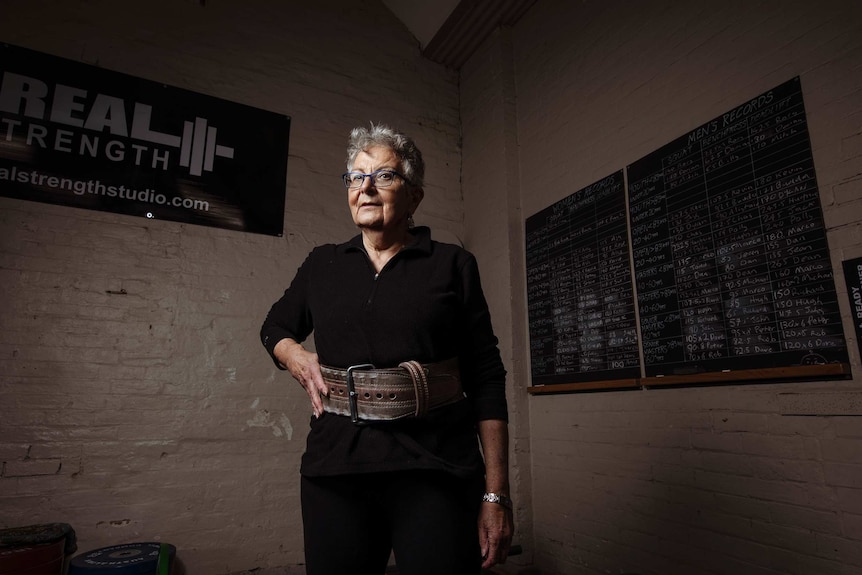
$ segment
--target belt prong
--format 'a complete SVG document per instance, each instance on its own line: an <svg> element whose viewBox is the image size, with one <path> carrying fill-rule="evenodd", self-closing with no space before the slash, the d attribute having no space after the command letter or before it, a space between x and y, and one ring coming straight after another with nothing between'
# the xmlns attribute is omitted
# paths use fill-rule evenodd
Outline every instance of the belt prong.
<svg viewBox="0 0 862 575"><path fill-rule="evenodd" d="M375 369L374 364L359 364L348 367L346 375L348 394L348 402L350 411L351 421L355 424L359 422L358 409L358 399L353 377L353 370Z"/></svg>

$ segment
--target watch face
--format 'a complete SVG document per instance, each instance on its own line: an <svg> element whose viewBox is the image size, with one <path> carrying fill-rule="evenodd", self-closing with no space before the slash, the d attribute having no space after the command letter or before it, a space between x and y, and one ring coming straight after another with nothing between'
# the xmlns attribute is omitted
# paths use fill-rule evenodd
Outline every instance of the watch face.
<svg viewBox="0 0 862 575"><path fill-rule="evenodd" d="M512 507L512 503L510 498L504 495L493 493L485 493L483 497L483 501L488 502L500 504L509 509L513 508Z"/></svg>

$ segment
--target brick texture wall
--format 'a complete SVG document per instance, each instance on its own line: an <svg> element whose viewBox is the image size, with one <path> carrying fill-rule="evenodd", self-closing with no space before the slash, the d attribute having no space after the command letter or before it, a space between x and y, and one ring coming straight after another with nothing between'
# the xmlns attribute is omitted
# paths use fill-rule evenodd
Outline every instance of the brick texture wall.
<svg viewBox="0 0 862 575"><path fill-rule="evenodd" d="M340 180L349 128L375 120L402 127L416 138L428 162L426 198L415 219L450 238L462 233L457 75L420 57L417 41L380 2L321 0L311 3L253 0L240 2L175 0L113 1L12 0L1 2L0 41L291 116L284 237L271 237L4 198L0 198L0 430L0 527L66 521L76 530L81 551L124 543L159 540L174 544L189 573L209 575L303 563L297 472L311 410L304 392L287 374L276 370L257 340L260 322L314 244L346 240L355 233Z"/></svg>
<svg viewBox="0 0 862 575"><path fill-rule="evenodd" d="M516 403L527 397L528 446L521 445L519 473L529 464L531 474L519 513L528 523L524 556L511 559L511 573L530 562L545 575L636 573L642 575L848 575L862 572L862 419L859 360L840 263L862 255L862 7L856 1L786 2L623 0L569 2L539 1L509 33L492 37L463 69L461 79L466 221L472 222L474 206L508 205L526 217L621 168L739 104L797 75L801 77L815 164L854 377L846 380L527 396L528 370L516 368ZM495 268L492 281L511 284L513 317L523 316L523 243L512 242L511 268ZM515 129L518 149L517 168L500 149L472 141L483 129L501 135ZM518 347L518 323L513 320L513 358L529 363L527 347ZM520 201L513 203L507 192L506 170L513 170ZM500 246L522 231L500 228L494 239ZM513 118L504 113L512 101L516 111Z"/></svg>

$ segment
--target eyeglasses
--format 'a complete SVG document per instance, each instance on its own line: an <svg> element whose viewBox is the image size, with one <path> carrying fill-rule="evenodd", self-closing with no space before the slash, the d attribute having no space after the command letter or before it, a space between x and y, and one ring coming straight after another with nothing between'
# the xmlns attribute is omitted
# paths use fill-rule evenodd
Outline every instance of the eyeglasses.
<svg viewBox="0 0 862 575"><path fill-rule="evenodd" d="M367 174L360 172L348 172L342 175L345 186L349 189L357 189L362 187L366 178L370 178L372 187L380 188L385 188L391 186L397 176L402 179L405 183L410 183L408 179L398 172L390 169L381 169Z"/></svg>

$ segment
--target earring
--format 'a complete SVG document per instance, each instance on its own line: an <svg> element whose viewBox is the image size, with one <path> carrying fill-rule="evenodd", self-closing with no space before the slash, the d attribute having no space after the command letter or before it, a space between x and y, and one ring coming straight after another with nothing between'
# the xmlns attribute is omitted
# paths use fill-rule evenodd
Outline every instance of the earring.
<svg viewBox="0 0 862 575"><path fill-rule="evenodd" d="M410 213L408 216L407 223L408 221L408 228L412 228L411 229L415 226L415 224L412 213L411 215Z"/></svg>

